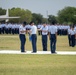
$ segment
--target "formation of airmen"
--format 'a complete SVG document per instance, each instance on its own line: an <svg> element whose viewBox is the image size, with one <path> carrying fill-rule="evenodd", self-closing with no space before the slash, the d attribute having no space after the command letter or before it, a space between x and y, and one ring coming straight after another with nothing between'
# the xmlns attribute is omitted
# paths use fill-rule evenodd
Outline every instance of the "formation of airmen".
<svg viewBox="0 0 76 75"><path fill-rule="evenodd" d="M38 35L42 35L42 43L43 51L47 51L47 42L48 38L47 38L49 35L50 43L51 53L55 53L56 47L57 35L61 35L59 36L64 35L68 35L69 45L69 46L74 47L75 47L76 43L76 25L70 25L72 26L68 25L64 25L52 23L51 25L49 24L44 23L42 24L34 25L34 22L32 22L32 23L27 25L25 21L24 23L20 24L16 23L0 23L0 34L14 34L12 35L17 34L21 35L20 36L20 38L22 42L21 43L22 51L24 51L24 47L23 46L25 43L23 39L22 38L22 37L26 38L25 37L24 35L28 33L29 30L32 35L33 38L35 38L31 40L34 40L32 42L33 46L32 44L34 52L38 51L36 49L36 40L37 36L36 35L36 31L38 31ZM21 26L21 30L20 28Z"/></svg>
<svg viewBox="0 0 76 75"><path fill-rule="evenodd" d="M55 26L57 29L57 35L63 36L61 35L68 35L69 45L70 46L74 47L76 44L76 25L68 25L56 24ZM43 26L40 24L36 27L39 29ZM42 35L42 31L38 31L38 34L41 35ZM51 26L53 25L51 25L47 25L48 27L48 31L50 27Z"/></svg>
<svg viewBox="0 0 76 75"><path fill-rule="evenodd" d="M75 47L76 43L76 26L72 25L70 25L70 28L68 30L68 34L69 46Z"/></svg>
<svg viewBox="0 0 76 75"><path fill-rule="evenodd" d="M21 24L17 23L0 23L0 34L19 34L19 28ZM68 29L70 29L70 25L65 25L58 24L54 25L57 27L57 35L61 35L59 36L63 35L67 35L68 33ZM25 26L25 27L28 31L31 27L29 24ZM42 26L42 24L38 24L37 27L39 30ZM38 35L42 35L42 32L40 31L38 31ZM49 26L52 26L49 24L47 25L49 29Z"/></svg>
<svg viewBox="0 0 76 75"><path fill-rule="evenodd" d="M68 30L70 27L70 25L67 25L57 24L55 25L57 28L57 34L61 36L62 35L67 35L68 34ZM37 27L39 29L41 28L42 24L38 24ZM49 24L47 25L49 29L49 26L52 26ZM39 31L38 34L41 35L41 32Z"/></svg>
<svg viewBox="0 0 76 75"><path fill-rule="evenodd" d="M42 40L41 38L42 42L42 45L43 51L47 51L47 47L48 37L49 36L50 43L50 47L51 53L56 53L56 47L57 35L61 35L59 36L64 35L68 35L69 37L68 36L69 42L69 46L70 46L74 47L76 44L76 26L73 26L73 24L70 28L70 25L58 25L53 22L52 23L51 25L45 24L47 23L40 24L36 26L36 24L35 26L33 21L30 25L26 25L26 22L24 23L20 26L19 32L21 33L19 33L20 37L20 39L22 39L21 42L21 52L22 52L26 51L24 50L24 46L26 41L24 43L24 40L21 38L26 37L25 33L26 35L26 32L30 31L29 32L31 33L29 33L31 36L32 41L31 39L32 44L32 48L34 49L32 49L35 54L37 51L36 44L37 36L35 35L37 35L36 31L38 31L38 34L41 35L42 35ZM70 40L69 38L70 36Z"/></svg>
<svg viewBox="0 0 76 75"><path fill-rule="evenodd" d="M21 24L13 23L0 23L0 34L19 34L19 28Z"/></svg>

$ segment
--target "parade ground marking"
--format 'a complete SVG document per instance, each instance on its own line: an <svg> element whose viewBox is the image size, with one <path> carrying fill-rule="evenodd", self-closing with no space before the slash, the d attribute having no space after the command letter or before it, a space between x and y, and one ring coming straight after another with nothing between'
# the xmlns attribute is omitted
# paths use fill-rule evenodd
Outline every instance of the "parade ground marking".
<svg viewBox="0 0 76 75"><path fill-rule="evenodd" d="M0 50L0 54L51 54L51 52L49 51L37 51L37 53L32 53L32 51L28 51L28 49L25 53L24 51L23 53L18 50L13 51L15 50ZM57 51L56 54L61 55L76 55L76 51Z"/></svg>

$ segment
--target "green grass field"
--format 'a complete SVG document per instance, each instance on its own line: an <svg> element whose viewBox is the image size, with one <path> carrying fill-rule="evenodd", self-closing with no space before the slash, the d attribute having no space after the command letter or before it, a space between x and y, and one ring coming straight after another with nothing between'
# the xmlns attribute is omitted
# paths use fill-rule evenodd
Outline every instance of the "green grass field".
<svg viewBox="0 0 76 75"><path fill-rule="evenodd" d="M76 55L53 55L49 54L45 55L33 55L27 54L29 55L23 54L25 55L8 54L0 54L0 75L76 75ZM18 35L0 35L0 50L20 50L20 43ZM76 47L72 48L68 46L68 40L67 36L58 36L57 45L57 51L76 51ZM42 36L38 36L37 44L38 50L42 50L41 37ZM27 35L26 50L31 50L32 48L31 46L31 42L29 42L28 37ZM49 39L48 42L48 50L50 50L50 48L49 43L50 45Z"/></svg>
<svg viewBox="0 0 76 75"><path fill-rule="evenodd" d="M65 56L61 55L4 55L0 54L0 75L76 75L76 56L71 56L63 55Z"/></svg>
<svg viewBox="0 0 76 75"><path fill-rule="evenodd" d="M0 35L0 50L20 50L20 43L19 36L17 35ZM76 51L76 47L72 48L73 47L69 47L68 41L68 37L66 36L58 36L57 43L57 51ZM41 36L37 36L37 50L42 50L42 45ZM28 34L26 37L27 41L26 39L26 46L25 44L26 50L32 50L31 42L29 40ZM50 41L48 38L48 52L50 49Z"/></svg>

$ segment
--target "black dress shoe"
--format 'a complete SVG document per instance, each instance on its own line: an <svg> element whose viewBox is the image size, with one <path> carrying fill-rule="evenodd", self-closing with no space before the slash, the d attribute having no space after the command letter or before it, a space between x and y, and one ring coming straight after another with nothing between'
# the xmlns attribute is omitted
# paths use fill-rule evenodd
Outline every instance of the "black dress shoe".
<svg viewBox="0 0 76 75"><path fill-rule="evenodd" d="M51 53L54 54L58 54L55 52Z"/></svg>
<svg viewBox="0 0 76 75"><path fill-rule="evenodd" d="M21 53L25 53L27 51L21 51Z"/></svg>
<svg viewBox="0 0 76 75"><path fill-rule="evenodd" d="M35 52L30 52L33 53L37 53Z"/></svg>
<svg viewBox="0 0 76 75"><path fill-rule="evenodd" d="M42 51L46 51L48 50L44 50Z"/></svg>

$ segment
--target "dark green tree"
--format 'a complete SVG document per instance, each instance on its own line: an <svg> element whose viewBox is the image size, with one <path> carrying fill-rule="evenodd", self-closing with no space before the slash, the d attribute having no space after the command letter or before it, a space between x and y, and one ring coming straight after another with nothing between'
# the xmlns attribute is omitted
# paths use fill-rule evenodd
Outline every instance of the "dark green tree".
<svg viewBox="0 0 76 75"><path fill-rule="evenodd" d="M32 18L32 14L31 11L30 11L26 9L26 10L19 8L14 8L10 9L10 16L19 16L21 18L17 19L12 19L9 21L16 22L21 22L25 21L29 23L30 22Z"/></svg>
<svg viewBox="0 0 76 75"><path fill-rule="evenodd" d="M47 18L43 18L42 23L45 23L43 22L47 23L48 21L48 19Z"/></svg>
<svg viewBox="0 0 76 75"><path fill-rule="evenodd" d="M42 23L43 18L44 17L40 14L33 13L32 15L33 17L32 18L32 22L33 20L36 24L41 23Z"/></svg>
<svg viewBox="0 0 76 75"><path fill-rule="evenodd" d="M0 9L0 15L5 15L6 14L6 10L1 8Z"/></svg>
<svg viewBox="0 0 76 75"><path fill-rule="evenodd" d="M53 15L48 15L48 22L50 23L54 22L57 23L57 20L55 16Z"/></svg>
<svg viewBox="0 0 76 75"><path fill-rule="evenodd" d="M58 22L61 23L68 23L66 24L71 23L76 23L76 15L75 17L76 13L76 7L65 7L64 9L60 10L59 9L58 16Z"/></svg>

